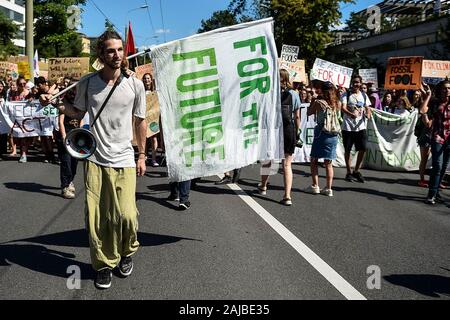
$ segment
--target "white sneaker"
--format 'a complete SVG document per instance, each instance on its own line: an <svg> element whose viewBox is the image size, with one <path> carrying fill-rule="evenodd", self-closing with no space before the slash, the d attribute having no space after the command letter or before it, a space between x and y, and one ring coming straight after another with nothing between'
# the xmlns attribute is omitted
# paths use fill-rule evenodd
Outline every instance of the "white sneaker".
<svg viewBox="0 0 450 320"><path fill-rule="evenodd" d="M323 189L319 192L323 195L325 195L331 197L333 196L333 190L331 189L325 188Z"/></svg>
<svg viewBox="0 0 450 320"><path fill-rule="evenodd" d="M315 186L312 185L308 186L305 190L305 192L313 194L319 194L321 193L320 188L319 186Z"/></svg>
<svg viewBox="0 0 450 320"><path fill-rule="evenodd" d="M69 187L65 187L67 188L63 188L61 193L63 198L68 199L73 199L75 198L75 194L69 190Z"/></svg>
<svg viewBox="0 0 450 320"><path fill-rule="evenodd" d="M70 182L69 186L67 187L70 192L74 193L76 192L75 187L73 182Z"/></svg>

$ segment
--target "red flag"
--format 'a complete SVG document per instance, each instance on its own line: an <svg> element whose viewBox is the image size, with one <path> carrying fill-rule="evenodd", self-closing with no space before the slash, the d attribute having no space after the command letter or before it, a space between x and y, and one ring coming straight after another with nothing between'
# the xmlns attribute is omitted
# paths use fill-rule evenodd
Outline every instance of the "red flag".
<svg viewBox="0 0 450 320"><path fill-rule="evenodd" d="M129 24L127 36L127 40L125 48L125 56L128 56L133 54L136 53L135 43L134 42L134 38L132 32L131 22L129 22Z"/></svg>

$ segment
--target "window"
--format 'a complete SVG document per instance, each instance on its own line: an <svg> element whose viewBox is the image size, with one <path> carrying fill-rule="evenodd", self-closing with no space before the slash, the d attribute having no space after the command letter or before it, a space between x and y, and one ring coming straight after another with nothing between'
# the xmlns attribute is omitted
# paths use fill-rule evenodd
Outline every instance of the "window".
<svg viewBox="0 0 450 320"><path fill-rule="evenodd" d="M25 7L25 0L15 0L15 2L14 0L15 4L20 6Z"/></svg>
<svg viewBox="0 0 450 320"><path fill-rule="evenodd" d="M16 12L14 12L14 21L21 23L25 22L24 21L24 15L20 13Z"/></svg>
<svg viewBox="0 0 450 320"><path fill-rule="evenodd" d="M0 12L4 13L4 15L8 18L10 18L10 10L4 7L0 6Z"/></svg>
<svg viewBox="0 0 450 320"><path fill-rule="evenodd" d="M415 38L406 38L408 39L403 39L398 41L397 44L398 49L406 48L415 46Z"/></svg>
<svg viewBox="0 0 450 320"><path fill-rule="evenodd" d="M424 45L436 42L436 34L434 33L430 33L432 34L428 34L419 36L416 37L416 45Z"/></svg>

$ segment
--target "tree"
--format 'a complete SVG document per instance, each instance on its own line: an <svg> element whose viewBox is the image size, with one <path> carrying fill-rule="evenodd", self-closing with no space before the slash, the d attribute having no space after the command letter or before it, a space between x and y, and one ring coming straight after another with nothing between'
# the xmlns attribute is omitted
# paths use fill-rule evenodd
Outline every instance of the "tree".
<svg viewBox="0 0 450 320"><path fill-rule="evenodd" d="M227 10L224 10L220 11L215 11L209 19L201 21L201 26L199 30L198 28L198 33L200 33L212 30L219 28L237 24L238 22L236 16L229 11Z"/></svg>
<svg viewBox="0 0 450 320"><path fill-rule="evenodd" d="M67 24L67 17L68 19L67 8L71 5L84 5L87 0L34 0L34 16L36 20L34 25L35 33L34 37L35 41L35 46L38 50L41 57L49 58L53 57L81 56L82 48L81 38L76 31L68 29Z"/></svg>
<svg viewBox="0 0 450 320"><path fill-rule="evenodd" d="M3 61L9 56L13 56L18 54L19 50L14 44L12 40L16 38L17 33L19 30L19 26L14 23L9 18L5 16L3 12L0 12L0 56Z"/></svg>
<svg viewBox="0 0 450 320"><path fill-rule="evenodd" d="M339 4L353 2L352 0L322 0L318 1L302 0L231 0L229 10L237 17L248 17L255 19L269 17L273 17L275 22L275 41L280 50L283 44L295 45L300 47L300 57L306 60L307 69L311 67L316 57L323 57L325 50L325 44L331 42L330 26L337 24L341 16L339 9Z"/></svg>
<svg viewBox="0 0 450 320"><path fill-rule="evenodd" d="M106 19L105 20L105 29L109 31L114 31L114 26L112 22Z"/></svg>

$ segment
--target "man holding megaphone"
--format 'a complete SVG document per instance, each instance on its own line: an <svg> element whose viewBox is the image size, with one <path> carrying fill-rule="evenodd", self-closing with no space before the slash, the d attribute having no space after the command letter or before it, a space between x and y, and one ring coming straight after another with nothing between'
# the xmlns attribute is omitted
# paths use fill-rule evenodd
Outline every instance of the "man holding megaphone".
<svg viewBox="0 0 450 320"><path fill-rule="evenodd" d="M88 154L85 164L86 207L87 217L86 221L89 234L90 249L92 265L97 272L95 286L103 290L111 286L112 269L118 267L120 274L124 277L130 275L133 269L132 255L137 251L139 244L137 239L138 215L135 196L136 186L136 175L143 176L146 170L145 144L147 127L145 119L146 111L146 100L144 87L141 81L128 75L126 71L127 61L124 55L123 44L120 35L114 31L106 31L97 39L97 56L104 65L103 69L82 78L78 84L74 104L56 101L50 94L41 96L42 105L52 102L61 112L73 118L82 119L87 111L91 120L89 134L72 135L72 142L66 141L66 146L74 153L81 152L78 146L94 146L92 155ZM135 121L135 130L139 153L137 164L135 161L133 148L131 143L133 135L133 117Z"/></svg>

